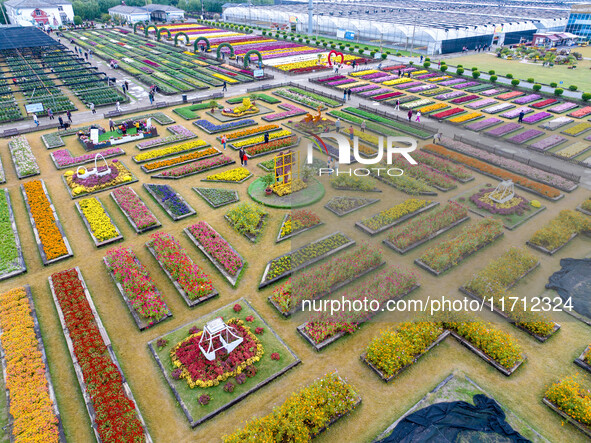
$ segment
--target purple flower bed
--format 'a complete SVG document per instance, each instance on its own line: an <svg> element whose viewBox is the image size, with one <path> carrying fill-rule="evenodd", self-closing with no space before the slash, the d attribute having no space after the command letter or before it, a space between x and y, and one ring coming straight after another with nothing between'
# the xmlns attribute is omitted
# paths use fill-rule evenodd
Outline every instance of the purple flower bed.
<svg viewBox="0 0 591 443"><path fill-rule="evenodd" d="M74 157L71 154L67 149L56 150L51 153L53 158L55 162L60 168L74 164L77 164L94 160L96 155L99 154L103 155L105 158L112 157L118 155L123 155L126 153L120 148L110 148L97 153L89 154L84 154L80 156Z"/></svg>
<svg viewBox="0 0 591 443"><path fill-rule="evenodd" d="M528 94L530 95L523 96L513 100L514 103L519 104L526 104L537 100L541 98L541 96L537 94Z"/></svg>
<svg viewBox="0 0 591 443"><path fill-rule="evenodd" d="M565 102L548 109L549 112L558 113L562 113L568 110L570 110L577 107L578 105L574 103L570 102Z"/></svg>
<svg viewBox="0 0 591 443"><path fill-rule="evenodd" d="M193 124L206 130L213 133L221 132L227 130L234 129L254 124L257 122L252 119L247 119L229 122L219 125L215 124L203 119L193 121Z"/></svg>
<svg viewBox="0 0 591 443"><path fill-rule="evenodd" d="M477 109L496 103L496 100L488 98L487 99L483 99L467 104L466 107L473 109Z"/></svg>
<svg viewBox="0 0 591 443"><path fill-rule="evenodd" d="M414 77L417 79L423 79L435 77L440 76L440 74L438 73L428 73L430 74L425 74Z"/></svg>
<svg viewBox="0 0 591 443"><path fill-rule="evenodd" d="M398 76L396 75L390 75L383 77L373 80L374 82L383 83L383 82L393 80L398 79Z"/></svg>
<svg viewBox="0 0 591 443"><path fill-rule="evenodd" d="M86 178L80 178L76 175L72 175L72 182L83 187L90 188L108 183L109 182L116 179L119 175L121 171L116 167L111 167L102 165L97 168L87 168L88 172L98 170L98 172L103 172L110 169L110 173L102 176L92 175ZM115 159L111 162L116 163L118 159Z"/></svg>
<svg viewBox="0 0 591 443"><path fill-rule="evenodd" d="M480 83L478 82L467 82L463 83L452 85L453 88L458 89L463 89L469 87L480 85Z"/></svg>
<svg viewBox="0 0 591 443"><path fill-rule="evenodd" d="M408 92L416 93L421 92L423 91L437 88L438 86L434 84L425 84L418 86L408 89Z"/></svg>
<svg viewBox="0 0 591 443"><path fill-rule="evenodd" d="M365 85L359 87L351 88L352 93L360 93L360 92L372 90L377 89L380 87L376 85Z"/></svg>
<svg viewBox="0 0 591 443"><path fill-rule="evenodd" d="M545 134L545 132L540 130L534 129L529 129L521 133L515 135L507 139L509 141L513 143L521 144L527 141L537 137L541 135Z"/></svg>
<svg viewBox="0 0 591 443"><path fill-rule="evenodd" d="M461 79L452 79L440 82L439 81L439 85L444 86L449 86L465 82L465 80Z"/></svg>
<svg viewBox="0 0 591 443"><path fill-rule="evenodd" d="M591 141L591 135L590 135L586 137L585 138L584 140Z"/></svg>
<svg viewBox="0 0 591 443"><path fill-rule="evenodd" d="M383 72L379 72L377 73L368 74L361 76L360 77L360 78L368 80L376 79L382 77L388 76L388 74Z"/></svg>
<svg viewBox="0 0 591 443"><path fill-rule="evenodd" d="M381 88L364 92L363 92L359 95L366 97L372 96L374 95L383 94L391 92L394 92L390 89L386 88Z"/></svg>
<svg viewBox="0 0 591 443"><path fill-rule="evenodd" d="M466 95L466 93L462 91L453 91L448 93L437 95L439 96L435 96L435 99L442 100L446 100Z"/></svg>
<svg viewBox="0 0 591 443"><path fill-rule="evenodd" d="M409 82L407 83L400 84L398 85L393 85L398 89L405 89L422 85L424 84L421 82Z"/></svg>
<svg viewBox="0 0 591 443"><path fill-rule="evenodd" d="M308 112L294 105L287 103L283 103L277 106L287 111L273 114L269 114L262 117L263 120L268 121L274 121L282 119L293 116L305 114Z"/></svg>
<svg viewBox="0 0 591 443"><path fill-rule="evenodd" d="M527 107L522 107L514 109L513 109L504 113L499 116L510 119L518 117L522 110L525 114L532 112L534 111L531 108Z"/></svg>
<svg viewBox="0 0 591 443"><path fill-rule="evenodd" d="M480 96L473 94L472 95L468 95L451 100L450 103L458 104L477 99Z"/></svg>
<svg viewBox="0 0 591 443"><path fill-rule="evenodd" d="M401 72L411 72L416 70L416 68L414 67L409 67L407 68L401 69Z"/></svg>
<svg viewBox="0 0 591 443"><path fill-rule="evenodd" d="M151 66L155 67L159 67L160 65L150 60L146 59L142 60L142 62L143 62L150 65Z"/></svg>
<svg viewBox="0 0 591 443"><path fill-rule="evenodd" d="M341 80L328 82L326 84L331 86L335 86L343 84L354 83L356 82L356 80L350 79L345 79Z"/></svg>
<svg viewBox="0 0 591 443"><path fill-rule="evenodd" d="M565 137L556 134L542 139L530 145L532 148L543 151L547 150L560 144L567 140Z"/></svg>
<svg viewBox="0 0 591 443"><path fill-rule="evenodd" d="M504 89L489 89L491 90L487 90L480 93L480 95L487 96L491 96L496 95L507 91Z"/></svg>
<svg viewBox="0 0 591 443"><path fill-rule="evenodd" d="M524 116L523 122L526 123L530 124L538 122L547 118L552 117L552 114L551 114L547 112L539 112L532 115L525 117Z"/></svg>
<svg viewBox="0 0 591 443"><path fill-rule="evenodd" d="M150 43L146 43L146 46L152 47L156 47L156 45Z"/></svg>
<svg viewBox="0 0 591 443"><path fill-rule="evenodd" d="M479 131L487 128L502 122L502 120L498 118L494 117L491 117L465 126L467 129L475 131Z"/></svg>
<svg viewBox="0 0 591 443"><path fill-rule="evenodd" d="M123 34L128 34L131 32L125 29L119 28L118 27L118 32L122 33Z"/></svg>
<svg viewBox="0 0 591 443"><path fill-rule="evenodd" d="M494 136L501 136L517 130L523 128L523 125L522 125L515 123L508 123L495 128L490 130L486 132L486 134Z"/></svg>
<svg viewBox="0 0 591 443"><path fill-rule="evenodd" d="M514 198L519 199L519 204L510 208L497 207L496 202L491 204L481 200L481 199L485 194L493 192L496 188L490 187L486 188L483 188L470 197L471 202L475 204L479 209L483 209L492 214L507 215L515 214L522 215L528 208L529 202L521 196L515 195Z"/></svg>
<svg viewBox="0 0 591 443"><path fill-rule="evenodd" d="M316 80L319 82L326 82L339 80L347 78L345 77L347 76L338 75L337 76L333 76L320 79Z"/></svg>

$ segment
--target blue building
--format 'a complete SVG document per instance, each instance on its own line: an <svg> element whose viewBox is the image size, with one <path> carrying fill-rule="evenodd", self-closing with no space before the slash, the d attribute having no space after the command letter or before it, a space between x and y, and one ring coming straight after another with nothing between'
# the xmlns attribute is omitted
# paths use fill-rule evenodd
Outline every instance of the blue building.
<svg viewBox="0 0 591 443"><path fill-rule="evenodd" d="M577 4L572 6L565 30L567 32L573 33L582 38L591 39L591 4Z"/></svg>

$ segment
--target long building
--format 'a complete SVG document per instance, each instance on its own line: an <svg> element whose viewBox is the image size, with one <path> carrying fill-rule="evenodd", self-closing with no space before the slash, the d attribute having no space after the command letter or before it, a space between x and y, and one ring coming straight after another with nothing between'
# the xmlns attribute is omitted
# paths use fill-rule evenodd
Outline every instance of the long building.
<svg viewBox="0 0 591 443"><path fill-rule="evenodd" d="M479 0L471 1L449 0L395 0L390 1L365 1L315 2L312 17L312 30L314 34L343 37L407 50L411 48L429 54L439 54L461 51L464 46L472 50L478 45L498 44L509 45L532 39L533 34L543 31L564 31L571 5L559 2L504 0ZM292 1L272 6L251 6L244 4L227 4L223 12L223 19L229 22L281 28L289 27L296 32L309 32L308 3Z"/></svg>

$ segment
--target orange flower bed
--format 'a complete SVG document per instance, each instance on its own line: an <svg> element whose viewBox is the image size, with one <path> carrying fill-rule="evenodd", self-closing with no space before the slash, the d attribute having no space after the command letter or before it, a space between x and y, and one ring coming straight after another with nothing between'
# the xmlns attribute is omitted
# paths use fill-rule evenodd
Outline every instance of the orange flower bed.
<svg viewBox="0 0 591 443"><path fill-rule="evenodd" d="M208 155L214 154L220 151L216 149L211 147L206 149L182 155L173 158L167 159L145 164L143 167L147 170L159 169L164 167L173 166L186 161L192 160L196 160Z"/></svg>
<svg viewBox="0 0 591 443"><path fill-rule="evenodd" d="M0 295L0 324L3 332L1 339L6 361L6 388L9 392L10 397L9 412L15 418L12 432L16 442L45 442L50 443L59 441L58 419L54 413L45 374L48 369L45 365L34 328L34 322L26 291L22 286L4 293Z"/></svg>
<svg viewBox="0 0 591 443"><path fill-rule="evenodd" d="M485 173L490 174L505 180L511 180L515 183L551 198L557 198L561 192L554 188L534 181L476 159L434 144L428 144L422 149L434 153L444 157L464 164Z"/></svg>
<svg viewBox="0 0 591 443"><path fill-rule="evenodd" d="M41 242L44 251L48 260L54 259L62 256L68 254L67 248L57 225L57 221L55 217L48 198L44 191L41 180L33 180L23 185L29 203L31 214L34 220Z"/></svg>

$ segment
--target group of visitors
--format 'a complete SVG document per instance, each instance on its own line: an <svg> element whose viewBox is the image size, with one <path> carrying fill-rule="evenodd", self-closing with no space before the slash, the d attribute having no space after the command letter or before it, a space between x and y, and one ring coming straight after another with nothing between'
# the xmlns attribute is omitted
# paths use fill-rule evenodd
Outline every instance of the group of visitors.
<svg viewBox="0 0 591 443"><path fill-rule="evenodd" d="M351 93L352 93L351 89L347 88L345 88L343 92L343 101L346 101L351 99Z"/></svg>
<svg viewBox="0 0 591 443"><path fill-rule="evenodd" d="M329 175L332 175L333 172L338 172L339 164L337 159L335 157L334 161L331 156L329 156L327 162L327 167L330 171L329 170Z"/></svg>

